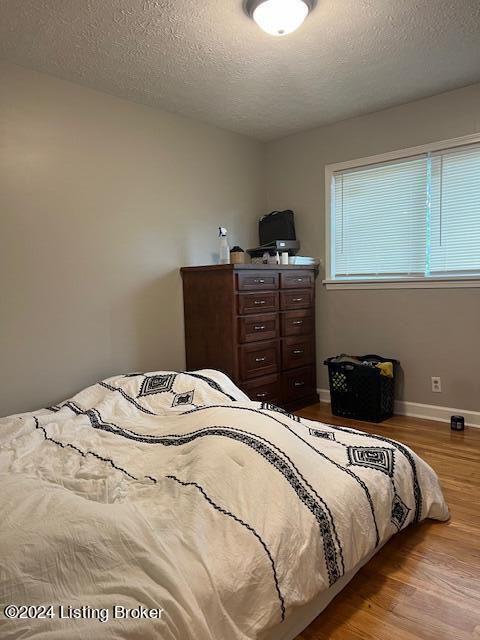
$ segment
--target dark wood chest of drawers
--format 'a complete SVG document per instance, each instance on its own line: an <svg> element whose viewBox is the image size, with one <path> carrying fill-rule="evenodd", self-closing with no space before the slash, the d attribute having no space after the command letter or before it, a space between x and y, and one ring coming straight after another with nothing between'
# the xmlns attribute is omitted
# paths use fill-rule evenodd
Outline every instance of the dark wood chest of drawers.
<svg viewBox="0 0 480 640"><path fill-rule="evenodd" d="M185 324L186 364L188 370L211 368L221 370L234 380L251 399L276 404L289 409L298 408L318 401L316 389L315 327L315 286L316 268L311 266L275 265L229 265L182 268Z"/></svg>

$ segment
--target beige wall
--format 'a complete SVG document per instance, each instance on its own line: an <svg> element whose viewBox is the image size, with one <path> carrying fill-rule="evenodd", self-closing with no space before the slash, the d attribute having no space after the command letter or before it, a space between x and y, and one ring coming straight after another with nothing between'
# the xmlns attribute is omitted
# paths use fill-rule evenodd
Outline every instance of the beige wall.
<svg viewBox="0 0 480 640"><path fill-rule="evenodd" d="M401 360L404 374L398 392L399 399L480 411L480 289L327 291L318 283L318 336L317 345L319 361L341 352L357 353L378 352ZM480 84L391 109L298 134L269 144L267 148L267 204L269 209L293 208L297 215L297 233L302 243L302 254L324 257L324 168L326 164L348 160L439 140L480 132ZM431 376L442 376L442 394L431 393ZM326 367L319 366L319 386L327 389Z"/></svg>
<svg viewBox="0 0 480 640"><path fill-rule="evenodd" d="M4 63L0 71L0 415L37 408L60 400L103 377L126 371L184 368L182 300L179 266L209 262L217 248L216 231L219 224L228 227L232 240L244 247L256 241L255 219L264 211L264 146L243 137Z"/></svg>
<svg viewBox="0 0 480 640"><path fill-rule="evenodd" d="M256 242L256 219L265 209L265 146L230 133L10 65L0 63L0 415L31 409L61 400L98 379L124 371L184 367L184 351L180 265L211 262L217 248L216 228L220 223L228 227L233 241L244 246ZM399 357L405 373L398 392L404 400L480 410L480 289L377 291L326 291L318 284L318 359L343 351L355 353L373 351ZM302 243L302 253L324 257L324 168L326 164L480 131L480 84L421 101L303 133L266 145L268 209L293 207L297 214L297 231ZM442 376L443 394L431 394L430 376ZM319 365L319 385L327 387L325 367Z"/></svg>

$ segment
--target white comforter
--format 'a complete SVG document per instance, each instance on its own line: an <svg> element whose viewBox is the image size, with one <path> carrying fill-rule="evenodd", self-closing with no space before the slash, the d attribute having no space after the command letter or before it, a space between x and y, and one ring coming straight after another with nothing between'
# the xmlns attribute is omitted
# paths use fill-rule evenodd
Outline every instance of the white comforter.
<svg viewBox="0 0 480 640"><path fill-rule="evenodd" d="M184 640L252 640L279 623L297 606L311 601L397 531L424 518L448 519L448 511L434 471L407 447L383 437L297 418L270 406L252 402L225 376L210 370L194 374L162 372L114 377L88 388L61 405L0 420L0 635L1 639ZM9 605L43 605L26 612L42 619L6 619L2 608ZM122 616L145 615L148 609L155 618L126 619Z"/></svg>

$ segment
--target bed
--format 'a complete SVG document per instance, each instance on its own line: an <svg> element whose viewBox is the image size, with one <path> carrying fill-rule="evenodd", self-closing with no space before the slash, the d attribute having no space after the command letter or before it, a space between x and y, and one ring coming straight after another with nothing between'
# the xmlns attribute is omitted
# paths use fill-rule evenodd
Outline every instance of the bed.
<svg viewBox="0 0 480 640"><path fill-rule="evenodd" d="M395 533L426 518L448 520L449 514L435 472L408 447L384 437L369 435L360 430L303 420L271 405L250 401L226 376L214 370L178 373L169 371L127 374L103 380L57 406L0 419L0 635L3 639L74 640L88 637L106 640L292 640L328 603L362 565Z"/></svg>

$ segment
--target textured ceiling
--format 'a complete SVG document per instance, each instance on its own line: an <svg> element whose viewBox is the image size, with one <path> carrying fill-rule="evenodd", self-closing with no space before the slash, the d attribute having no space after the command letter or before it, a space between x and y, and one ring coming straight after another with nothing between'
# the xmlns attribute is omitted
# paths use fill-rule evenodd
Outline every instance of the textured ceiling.
<svg viewBox="0 0 480 640"><path fill-rule="evenodd" d="M419 98L480 81L480 0L318 0L317 7L298 31L280 39L265 34L242 12L242 0L0 0L0 58L117 95L175 112L265 140Z"/></svg>

